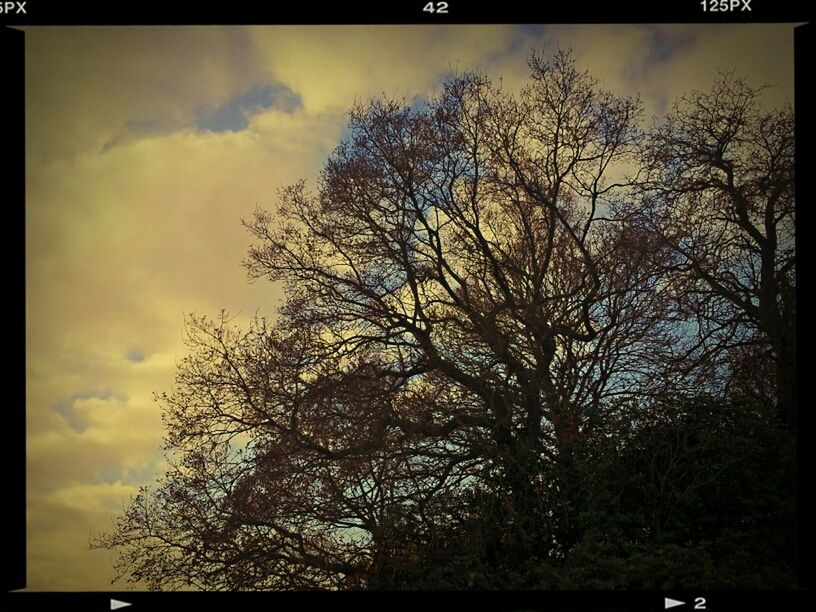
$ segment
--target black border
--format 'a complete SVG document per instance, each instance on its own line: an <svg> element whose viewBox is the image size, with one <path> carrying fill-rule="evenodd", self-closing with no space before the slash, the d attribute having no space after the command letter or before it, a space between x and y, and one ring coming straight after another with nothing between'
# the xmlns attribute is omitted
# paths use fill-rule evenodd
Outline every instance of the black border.
<svg viewBox="0 0 816 612"><path fill-rule="evenodd" d="M291 0L283 6L274 0L223 0L191 4L154 0L27 0L27 15L0 14L0 65L3 71L1 133L6 154L0 172L3 198L8 298L2 301L12 358L4 370L7 407L0 422L0 440L6 484L0 489L5 571L2 597L5 610L109 610L111 597L133 603L132 609L173 609L211 605L237 604L245 608L321 608L345 605L410 609L463 608L517 610L662 610L665 596L688 602L706 596L709 610L804 610L814 603L809 559L812 555L810 484L806 471L813 458L808 434L813 430L810 411L805 408L804 359L808 356L803 341L813 329L808 317L811 301L802 282L812 274L807 233L811 226L812 186L806 173L812 172L813 131L811 81L813 49L812 1L751 0L751 13L702 13L699 0L626 0L594 6L582 3L558 4L537 0L502 2L493 7L475 0L449 0L450 12L446 15L422 13L423 0L339 1ZM16 593L26 582L25 273L25 174L24 33L9 26L61 25L400 24L466 23L473 24L527 23L590 24L617 23L807 23L794 29L795 52L796 166L798 301L798 367L797 488L799 590L667 591L569 591L418 593L211 593L80 592ZM676 610L691 610L691 603Z"/></svg>
<svg viewBox="0 0 816 612"><path fill-rule="evenodd" d="M797 392L796 434L797 440L797 572L799 576L799 587L811 589L813 585L811 569L808 565L808 558L813 556L812 521L812 480L807 478L806 468L813 464L812 443L809 439L813 430L812 412L806 404L807 391L805 381L808 355L803 340L813 334L812 320L809 315L812 311L812 300L808 286L813 274L812 261L813 250L809 242L808 233L813 226L813 189L812 182L814 138L813 119L814 97L812 92L814 24L810 23L794 28L794 64L795 86L794 94L795 116L795 207L797 282L797 345L796 349L797 359L796 386Z"/></svg>
<svg viewBox="0 0 816 612"><path fill-rule="evenodd" d="M707 612L742 611L792 612L806 609L810 593L803 590L773 590L739 591L724 590L698 591L673 589L665 591L648 590L632 591L522 591L358 592L168 592L154 593L148 592L90 593L86 592L12 593L7 596L8 609L38 612L59 611L93 612L110 609L110 600L115 599L132 604L126 611L158 610L191 611L210 609L222 610L229 607L236 611L259 612L269 610L288 612L297 610L312 611L376 608L382 612L393 610L443 610L453 612L476 610L564 612L571 611L626 612L632 610L640 612L663 612L664 598L669 597L687 603L671 609L678 612L691 612L696 598L705 597Z"/></svg>
<svg viewBox="0 0 816 612"><path fill-rule="evenodd" d="M0 47L2 58L4 85L0 87L2 102L0 120L0 131L5 155L0 167L0 185L5 196L0 200L3 204L5 260L8 264L6 279L6 297L2 300L4 315L7 342L12 358L7 360L3 372L6 377L4 409L0 421L0 446L2 450L2 464L6 482L0 491L0 523L3 533L3 543L6 571L3 576L4 590L21 588L26 582L26 433L25 288L25 176L24 33L0 27Z"/></svg>
<svg viewBox="0 0 816 612"><path fill-rule="evenodd" d="M17 14L14 8L7 14L0 14L0 24L17 25L234 25L257 24L422 24L445 23L490 24L538 23L556 24L651 23L734 23L809 22L813 13L812 0L724 0L738 3L732 12L704 12L700 0L624 0L596 3L591 0L566 2L539 0L448 0L447 14L422 12L428 0L201 0L184 2L176 0L25 0L25 14ZM742 3L748 1L751 11L742 10Z"/></svg>

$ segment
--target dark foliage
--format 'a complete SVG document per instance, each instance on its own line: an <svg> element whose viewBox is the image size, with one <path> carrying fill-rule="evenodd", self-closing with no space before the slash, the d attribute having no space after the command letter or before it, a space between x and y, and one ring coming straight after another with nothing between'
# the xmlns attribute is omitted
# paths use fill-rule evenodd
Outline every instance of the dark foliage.
<svg viewBox="0 0 816 612"><path fill-rule="evenodd" d="M587 456L585 496L580 519L583 537L564 561L561 586L575 588L649 588L694 587L789 588L794 586L795 439L789 430L781 426L773 413L752 400L702 398L661 400L645 408L632 424L622 425Z"/></svg>

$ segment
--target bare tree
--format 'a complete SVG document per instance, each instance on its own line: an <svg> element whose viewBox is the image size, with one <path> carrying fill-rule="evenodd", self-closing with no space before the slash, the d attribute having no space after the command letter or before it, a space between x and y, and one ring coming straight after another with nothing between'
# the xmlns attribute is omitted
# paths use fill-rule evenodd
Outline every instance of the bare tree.
<svg viewBox="0 0 816 612"><path fill-rule="evenodd" d="M795 417L795 299L794 150L793 112L790 107L775 111L764 110L760 99L762 88L754 89L731 74L722 74L709 93L696 91L678 101L666 119L652 131L644 146L644 160L652 170L640 222L676 255L669 276L682 312L697 328L696 340L680 356L711 371L727 365L724 384L739 382L743 387L775 401L781 418L792 425ZM767 373L772 372L770 389Z"/></svg>
<svg viewBox="0 0 816 612"><path fill-rule="evenodd" d="M532 57L533 83L516 99L474 74L448 82L440 99L423 111L415 112L396 103L376 103L352 112L352 138L339 147L327 165L316 197L302 183L284 192L280 216L290 222L270 227L270 216L260 212L249 227L262 242L250 254L251 273L285 281L291 322L315 329L323 355L352 356L373 348L387 366L372 365L393 387L410 391L430 374L440 375L463 396L462 409L442 413L430 402L419 415L429 434L464 429L493 448L496 466L510 490L519 516L529 516L544 461L557 463L566 508L574 491L572 460L583 430L612 381L609 360L626 358L613 350L625 325L637 326L635 312L647 286L642 268L622 262L624 254L597 215L626 184L610 181L610 170L633 153L639 104L602 91L590 77L577 71L567 54L559 54L552 65ZM636 338L629 334L625 340L630 360L637 355Z"/></svg>

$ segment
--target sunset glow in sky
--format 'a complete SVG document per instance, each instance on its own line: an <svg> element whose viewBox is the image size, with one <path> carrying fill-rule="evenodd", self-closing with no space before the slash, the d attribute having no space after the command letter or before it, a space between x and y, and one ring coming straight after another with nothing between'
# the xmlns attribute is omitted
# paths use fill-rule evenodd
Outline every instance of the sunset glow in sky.
<svg viewBox="0 0 816 612"><path fill-rule="evenodd" d="M28 584L34 590L110 590L113 552L88 549L90 537L109 527L141 485L152 483L163 471L161 406L152 395L172 389L176 364L186 352L182 337L185 313L215 316L223 307L241 322L257 314L272 316L282 294L271 283L249 283L241 263L251 242L241 223L257 207L274 210L277 190L304 177L312 187L325 159L342 136L351 104L386 94L412 100L416 94L430 97L451 70L479 69L512 90L524 85L529 71L525 59L532 50L573 49L579 64L616 92L642 95L647 117L664 113L682 92L711 87L719 67L748 78L751 85L770 84L764 98L769 107L793 103L793 25L610 26L413 26L26 28L26 181Z"/></svg>

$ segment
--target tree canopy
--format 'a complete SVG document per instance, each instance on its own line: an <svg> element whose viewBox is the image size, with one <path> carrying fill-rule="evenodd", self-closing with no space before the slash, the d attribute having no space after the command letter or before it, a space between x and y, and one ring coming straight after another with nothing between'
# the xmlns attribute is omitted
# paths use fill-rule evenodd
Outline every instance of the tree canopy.
<svg viewBox="0 0 816 612"><path fill-rule="evenodd" d="M283 282L287 299L272 322L260 317L243 330L228 320L191 317L186 328L190 353L179 366L175 390L162 396L171 467L157 487L143 489L112 530L94 544L119 549L121 576L156 589L192 587L206 589L560 588L692 585L791 585L792 559L795 276L793 212L792 111L764 111L757 90L725 73L709 93L692 92L650 130L643 127L641 101L606 91L594 77L578 70L569 52L548 59L532 54L530 83L516 96L475 72L448 78L438 96L421 105L380 99L352 108L346 136L327 161L314 189L304 180L282 190L276 214L260 210L244 224L256 239L245 263L251 277Z"/></svg>

